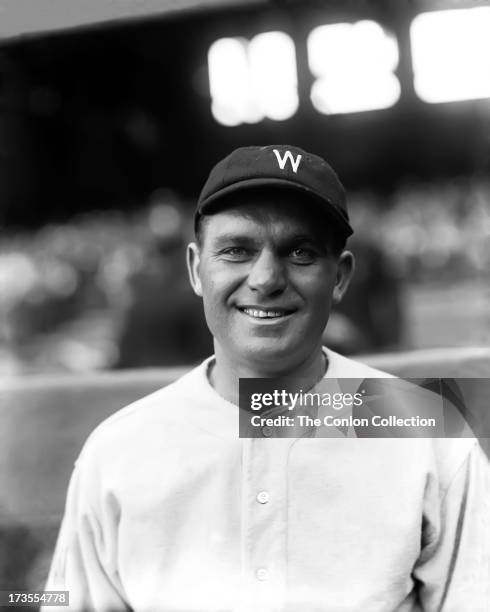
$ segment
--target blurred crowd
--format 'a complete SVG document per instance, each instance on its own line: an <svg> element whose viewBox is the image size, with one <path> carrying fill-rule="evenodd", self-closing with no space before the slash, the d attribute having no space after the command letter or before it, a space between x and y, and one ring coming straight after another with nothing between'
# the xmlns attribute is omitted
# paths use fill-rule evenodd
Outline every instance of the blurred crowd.
<svg viewBox="0 0 490 612"><path fill-rule="evenodd" d="M129 211L91 212L62 224L49 224L34 232L4 230L0 242L0 375L63 371L82 372L108 368L192 364L213 351L200 304L188 286L184 261L185 246L192 237L192 204L181 201L172 191L158 189L140 209ZM490 268L490 179L485 177L434 183L408 185L383 198L367 193L350 193L350 207L356 233L350 245L358 260L356 279L344 303L333 316L325 337L332 347L348 353L400 348L404 342L404 289L411 284L455 283L488 276Z"/></svg>

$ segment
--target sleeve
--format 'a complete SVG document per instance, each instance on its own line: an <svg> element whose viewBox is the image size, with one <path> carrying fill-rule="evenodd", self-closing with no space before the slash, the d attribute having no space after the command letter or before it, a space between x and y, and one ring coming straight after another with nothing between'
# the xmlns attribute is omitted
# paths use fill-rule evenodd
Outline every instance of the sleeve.
<svg viewBox="0 0 490 612"><path fill-rule="evenodd" d="M414 576L418 583L420 603L424 612L490 612L490 469L488 460L477 442L463 463L459 468L441 498L437 519L431 527L429 541L422 551L421 557L414 571Z"/></svg>
<svg viewBox="0 0 490 612"><path fill-rule="evenodd" d="M67 590L69 594L69 605L62 610L108 612L129 611L117 571L116 558L117 544L116 540L117 526L115 513L107 512L100 518L89 503L94 483L89 477L84 475L82 467L77 462L70 481L64 514L45 590ZM50 612L52 607L42 607L40 612Z"/></svg>

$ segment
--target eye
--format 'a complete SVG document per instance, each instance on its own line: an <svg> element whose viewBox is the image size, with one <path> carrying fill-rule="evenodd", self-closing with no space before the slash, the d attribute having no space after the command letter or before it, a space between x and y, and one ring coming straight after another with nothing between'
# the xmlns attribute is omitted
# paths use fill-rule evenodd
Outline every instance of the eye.
<svg viewBox="0 0 490 612"><path fill-rule="evenodd" d="M313 263L316 258L316 253L312 249L301 247L296 247L290 251L289 257L296 263L303 264Z"/></svg>
<svg viewBox="0 0 490 612"><path fill-rule="evenodd" d="M249 254L248 250L243 247L234 246L236 247L227 247L221 251L221 255L225 257L226 259L236 261L242 261L248 258Z"/></svg>

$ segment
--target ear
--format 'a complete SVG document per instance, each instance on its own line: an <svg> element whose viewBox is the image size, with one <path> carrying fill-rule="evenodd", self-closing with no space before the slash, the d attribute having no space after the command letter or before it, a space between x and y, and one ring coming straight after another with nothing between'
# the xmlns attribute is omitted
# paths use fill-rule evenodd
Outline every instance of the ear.
<svg viewBox="0 0 490 612"><path fill-rule="evenodd" d="M333 292L333 304L339 304L347 290L355 270L355 260L353 255L350 251L344 250L340 256L337 265L337 272L336 283Z"/></svg>
<svg viewBox="0 0 490 612"><path fill-rule="evenodd" d="M202 286L199 273L200 259L200 251L198 246L194 241L188 245L187 249L186 258L189 280L193 290L197 296L202 297Z"/></svg>

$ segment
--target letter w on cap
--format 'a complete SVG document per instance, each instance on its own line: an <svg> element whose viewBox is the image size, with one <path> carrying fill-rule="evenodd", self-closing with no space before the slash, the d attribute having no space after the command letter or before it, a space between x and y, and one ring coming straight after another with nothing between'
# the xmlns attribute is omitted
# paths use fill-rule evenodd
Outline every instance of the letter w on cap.
<svg viewBox="0 0 490 612"><path fill-rule="evenodd" d="M289 159L293 170L296 174L298 169L300 162L302 158L302 154L298 154L295 161L292 154L288 149L284 154L282 158L280 152L276 149L272 150L276 156L280 169L283 170L285 169L286 163Z"/></svg>

